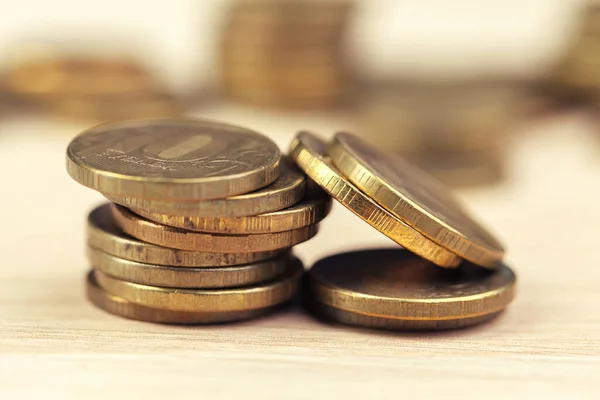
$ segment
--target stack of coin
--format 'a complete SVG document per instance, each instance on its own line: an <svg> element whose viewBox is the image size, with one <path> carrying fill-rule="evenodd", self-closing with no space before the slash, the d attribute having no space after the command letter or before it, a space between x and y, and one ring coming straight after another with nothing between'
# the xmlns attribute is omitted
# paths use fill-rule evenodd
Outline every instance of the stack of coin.
<svg viewBox="0 0 600 400"><path fill-rule="evenodd" d="M567 48L564 54L549 75L550 92L563 100L574 101L596 99L597 103L600 98L600 4L591 3L584 10L580 19L580 25Z"/></svg>
<svg viewBox="0 0 600 400"><path fill-rule="evenodd" d="M343 55L343 39L352 6L351 1L279 0L242 0L234 4L225 23L220 49L220 67L223 89L226 94L235 99L255 104L285 108L326 108L338 105L343 98L348 86L348 75Z"/></svg>
<svg viewBox="0 0 600 400"><path fill-rule="evenodd" d="M138 62L128 57L87 55L63 53L58 51L54 54L32 55L28 58L17 62L5 71L2 81L2 91L23 103L59 114L77 118L104 121L143 117L176 115L182 113L182 106L175 96L169 94L153 75Z"/></svg>
<svg viewBox="0 0 600 400"><path fill-rule="evenodd" d="M166 323L212 323L245 319L269 312L294 299L303 270L302 263L291 254L290 248L313 237L317 232L319 222L330 212L331 199L317 187L308 187L306 176L290 162L270 139L248 129L209 121L185 119L152 119L126 121L102 125L86 131L72 141L67 150L67 169L72 178L83 185L97 190L113 202L96 208L88 217L88 256L93 269L87 278L88 296L95 305L111 313L139 320Z"/></svg>
<svg viewBox="0 0 600 400"><path fill-rule="evenodd" d="M361 127L364 139L382 149L392 150L419 166L447 185L454 186L469 186L497 182L504 177L510 129L516 120L518 95L517 91L511 84L476 82L466 83L397 84L389 83L373 86L364 97L361 115Z"/></svg>
<svg viewBox="0 0 600 400"><path fill-rule="evenodd" d="M312 133L302 132L297 135L290 148L291 156L305 173L334 198L366 222L405 248L403 249L362 251L334 256L318 262L309 272L306 297L310 309L320 315L348 324L391 329L444 329L462 327L489 320L509 304L514 295L515 275L503 262L504 252L502 245L469 214L456 198L441 185L397 155L385 153L347 133L338 133L328 145Z"/></svg>

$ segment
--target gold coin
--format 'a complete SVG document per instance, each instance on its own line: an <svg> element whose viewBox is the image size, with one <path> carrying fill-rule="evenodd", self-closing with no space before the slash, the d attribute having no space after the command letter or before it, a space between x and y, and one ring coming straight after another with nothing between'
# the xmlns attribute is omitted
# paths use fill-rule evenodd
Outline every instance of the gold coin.
<svg viewBox="0 0 600 400"><path fill-rule="evenodd" d="M198 267L194 268L186 267L182 268L141 263L116 257L92 247L88 246L87 252L89 261L93 268L115 278L131 282L155 286L179 288L222 288L246 286L270 280L282 274L285 270L289 260L289 253L275 258L251 264L227 267Z"/></svg>
<svg viewBox="0 0 600 400"><path fill-rule="evenodd" d="M114 58L108 57L102 58L94 56L86 57L67 55L35 58L17 63L6 74L4 78L4 85L6 89L18 95L41 99L51 99L56 96L92 96L114 94L151 92L157 89L157 82L145 68L134 60L126 58Z"/></svg>
<svg viewBox="0 0 600 400"><path fill-rule="evenodd" d="M168 248L140 241L124 233L115 225L110 204L104 204L93 210L88 216L87 233L89 246L114 256L141 263L180 267L222 267L247 264L260 262L283 254L287 249L261 252L227 253L218 253L202 251L187 251Z"/></svg>
<svg viewBox="0 0 600 400"><path fill-rule="evenodd" d="M336 167L359 189L397 217L439 245L467 260L484 267L499 268L505 251L502 246L494 237L467 214L448 190L430 177L398 156L379 151L356 137L345 133L338 133L330 144L328 153Z"/></svg>
<svg viewBox="0 0 600 400"><path fill-rule="evenodd" d="M306 195L306 182L305 175L286 158L282 158L279 178L270 185L255 192L230 197L223 199L217 199L202 201L172 203L152 200L147 200L143 198L131 198L107 194L106 196L109 200L135 210L143 210L147 213L163 213L171 216L186 217L238 217L262 214L287 208L297 203ZM144 215L146 213L135 211L139 214Z"/></svg>
<svg viewBox="0 0 600 400"><path fill-rule="evenodd" d="M177 311L148 307L133 303L105 291L99 287L93 271L90 271L87 276L87 294L89 301L99 308L112 314L131 319L148 322L171 324L202 324L227 322L243 320L260 316L276 310L277 306L250 310L227 312L193 312Z"/></svg>
<svg viewBox="0 0 600 400"><path fill-rule="evenodd" d="M283 276L274 281L244 288L228 289L184 289L164 288L133 283L113 278L101 272L95 270L95 276L101 288L128 301L150 307L180 311L197 312L223 312L244 311L271 307L288 301L296 295L303 270L302 263L297 259L293 259Z"/></svg>
<svg viewBox="0 0 600 400"><path fill-rule="evenodd" d="M307 175L332 196L336 200L373 227L407 249L422 257L427 259L442 267L456 267L461 261L456 255L431 241L384 209L363 193L338 173L326 156L326 144L313 134L306 132L300 132L290 146L290 153L291 157Z"/></svg>
<svg viewBox="0 0 600 400"><path fill-rule="evenodd" d="M153 213L142 210L134 210L134 212L150 220L161 224L194 231L234 235L248 235L289 231L316 224L323 220L329 213L331 209L331 199L328 195L311 190L308 195L303 201L288 208L279 211L246 217L228 217L224 218L214 217L184 217Z"/></svg>
<svg viewBox="0 0 600 400"><path fill-rule="evenodd" d="M394 249L379 249L350 252L336 255L318 261L308 273L308 297L316 309L321 303L335 310L324 311L335 318L338 314L336 310L342 310L342 321L377 327L405 329L440 329L464 326L482 321L506 308L515 295L516 278L512 270L505 266L493 271L481 269L468 263L455 270L437 268L433 264L406 251Z"/></svg>
<svg viewBox="0 0 600 400"><path fill-rule="evenodd" d="M273 182L279 175L280 151L274 142L262 135L247 129L205 120L183 119L143 119L104 124L86 131L74 139L69 145L67 151L67 169L72 178L83 185L104 193L164 201L184 201L203 200L228 197L257 190Z"/></svg>
<svg viewBox="0 0 600 400"><path fill-rule="evenodd" d="M183 104L175 97L166 93L156 92L150 92L148 93L135 95L135 96L116 95L85 97L66 97L54 98L44 104L54 112L71 117L81 119L87 119L101 122L136 118L167 117L180 115L184 112Z"/></svg>
<svg viewBox="0 0 600 400"><path fill-rule="evenodd" d="M312 238L318 231L318 225L312 225L290 231L273 233L249 235L217 235L186 230L158 224L140 217L124 207L113 204L112 210L116 225L126 233L143 241L166 247L187 250L234 253L239 252L254 252L275 250L296 245Z"/></svg>

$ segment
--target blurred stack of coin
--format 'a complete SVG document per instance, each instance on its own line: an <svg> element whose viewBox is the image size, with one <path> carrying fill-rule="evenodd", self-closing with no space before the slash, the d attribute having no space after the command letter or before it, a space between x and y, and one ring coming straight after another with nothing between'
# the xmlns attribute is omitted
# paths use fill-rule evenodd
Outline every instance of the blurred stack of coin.
<svg viewBox="0 0 600 400"><path fill-rule="evenodd" d="M549 79L551 91L560 98L566 100L587 100L591 98L600 98L600 4L589 4L584 10L579 21L579 26L576 30L564 54L550 73Z"/></svg>
<svg viewBox="0 0 600 400"><path fill-rule="evenodd" d="M510 129L516 119L519 98L514 87L508 84L488 84L480 83L458 84L387 84L373 86L364 97L360 123L364 139L382 149L393 150L433 175L439 180L450 186L466 186L496 182L504 177Z"/></svg>
<svg viewBox="0 0 600 400"><path fill-rule="evenodd" d="M351 1L281 0L242 0L234 3L226 20L220 45L220 67L223 90L229 97L254 104L286 108L327 108L340 104L348 90L348 73L343 54L343 40L352 7Z"/></svg>
<svg viewBox="0 0 600 400"><path fill-rule="evenodd" d="M78 118L99 121L119 120L120 119L178 115L182 112L182 106L177 98L168 92L155 76L137 61L129 57L104 55L86 54L55 49L51 52L47 51L34 52L15 61L4 73L2 80L2 91L24 105L29 105L61 115Z"/></svg>
<svg viewBox="0 0 600 400"><path fill-rule="evenodd" d="M444 187L397 155L383 152L350 134L339 132L329 144L307 131L297 135L290 148L290 155L312 180L346 208L406 249L362 251L338 255L320 261L310 270L306 288L306 300L311 310L320 315L344 323L372 327L395 329L443 329L463 327L489 320L506 308L513 298L516 278L513 272L503 264L504 250L502 245L467 212L462 204Z"/></svg>
<svg viewBox="0 0 600 400"><path fill-rule="evenodd" d="M269 312L294 298L303 272L302 263L291 254L290 248L313 237L317 232L319 222L329 214L331 199L317 187L307 188L307 179L279 150L271 140L249 129L208 121L185 119L128 120L99 126L82 133L72 141L67 150L67 171L76 181L101 193L115 203L99 206L88 216L88 256L93 269L87 277L89 299L99 307L117 315L147 321L167 323L210 323L245 319Z"/></svg>

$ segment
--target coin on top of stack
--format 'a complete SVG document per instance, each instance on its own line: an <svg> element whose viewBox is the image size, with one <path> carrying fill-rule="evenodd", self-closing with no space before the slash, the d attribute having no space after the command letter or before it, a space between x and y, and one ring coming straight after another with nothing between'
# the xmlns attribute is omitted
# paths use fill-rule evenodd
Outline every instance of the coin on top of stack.
<svg viewBox="0 0 600 400"><path fill-rule="evenodd" d="M255 104L285 108L326 108L339 105L348 91L349 77L343 53L343 40L353 6L351 1L321 1L299 0L285 1L271 0L249 1L237 1L230 10L224 26L220 47L220 68L223 88L227 95L235 99Z"/></svg>
<svg viewBox="0 0 600 400"><path fill-rule="evenodd" d="M72 141L67 150L67 170L76 181L98 191L117 203L102 205L88 216L88 257L93 269L87 280L89 298L97 306L114 314L146 321L168 323L206 323L239 320L265 314L292 300L296 293L304 267L291 253L290 248L316 235L319 222L328 215L331 205L329 197L317 188L306 189L306 177L287 158L282 158L279 149L269 138L248 129L210 121L186 119L148 119L106 124L86 131Z"/></svg>
<svg viewBox="0 0 600 400"><path fill-rule="evenodd" d="M462 327L489 320L507 306L513 297L515 280L514 273L503 264L504 248L495 237L480 225L445 187L395 154L380 151L355 136L345 133L338 133L329 144L309 132L300 132L291 144L290 155L315 183L319 185L336 200L372 226L405 248L391 251L375 250L338 255L317 263L309 273L307 300L312 311L343 323L394 329L441 329Z"/></svg>
<svg viewBox="0 0 600 400"><path fill-rule="evenodd" d="M180 115L183 111L180 100L166 90L163 84L143 65L130 57L116 55L84 54L56 46L44 50L40 49L26 52L26 57L22 56L5 71L2 80L2 90L17 99L57 114L78 118L102 121L147 117Z"/></svg>

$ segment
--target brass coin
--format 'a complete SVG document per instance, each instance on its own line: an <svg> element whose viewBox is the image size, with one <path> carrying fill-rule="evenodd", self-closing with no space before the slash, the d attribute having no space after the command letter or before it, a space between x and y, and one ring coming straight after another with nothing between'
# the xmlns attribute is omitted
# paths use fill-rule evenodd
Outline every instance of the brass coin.
<svg viewBox="0 0 600 400"><path fill-rule="evenodd" d="M285 249L261 252L227 253L218 253L203 251L189 251L173 249L144 242L127 235L115 226L110 204L105 204L96 208L89 214L87 226L88 245L96 249L117 257L141 263L180 267L222 267L247 264L260 262L280 255L288 250Z"/></svg>
<svg viewBox="0 0 600 400"><path fill-rule="evenodd" d="M153 213L142 210L134 210L134 212L150 220L161 224L194 231L234 235L248 235L289 231L316 224L323 220L329 213L331 209L332 198L318 190L322 193L311 193L301 202L283 210L257 215L245 217L228 217L224 218L214 217L185 217Z"/></svg>
<svg viewBox="0 0 600 400"><path fill-rule="evenodd" d="M95 271L95 276L100 287L106 291L131 302L149 307L180 311L197 312L221 312L244 311L271 307L288 301L296 295L300 278L303 273L303 265L298 259L294 259L288 266L287 271L277 280L250 287L231 289L184 289L164 288L133 283L113 278L99 271Z"/></svg>
<svg viewBox="0 0 600 400"><path fill-rule="evenodd" d="M38 57L29 60L17 63L7 72L4 78L5 89L17 95L40 99L50 100L56 96L91 96L114 95L151 92L157 89L157 83L148 70L134 60L126 58L118 58L90 56L58 55Z"/></svg>
<svg viewBox="0 0 600 400"><path fill-rule="evenodd" d="M516 278L512 270L505 266L493 271L481 269L468 263L455 270L437 268L433 264L406 251L394 249L377 249L351 252L335 255L318 261L309 272L307 291L310 301L344 311L346 315L342 317L342 322L366 323L370 326L417 329L436 329L464 326L484 320L506 308L515 295ZM336 316L338 312L328 312L332 316ZM350 318L349 313L358 316Z"/></svg>
<svg viewBox="0 0 600 400"><path fill-rule="evenodd" d="M270 185L254 192L230 197L223 199L176 203L125 197L108 194L106 196L109 200L135 210L138 214L143 215L150 213L166 214L180 218L187 217L238 217L262 214L287 208L297 203L306 195L306 182L305 175L286 158L282 158L279 178Z"/></svg>
<svg viewBox="0 0 600 400"><path fill-rule="evenodd" d="M143 241L162 246L185 250L203 250L211 252L225 252L230 253L267 251L290 247L310 239L318 233L318 225L312 225L294 230L284 232L249 235L217 235L197 232L161 225L138 216L126 208L113 204L112 210L116 225L126 233Z"/></svg>
<svg viewBox="0 0 600 400"><path fill-rule="evenodd" d="M291 144L290 151L291 157L305 173L336 200L373 227L407 249L422 257L427 259L442 267L456 267L461 261L456 255L431 241L380 206L353 185L337 171L326 156L326 144L313 134L306 132L300 132Z"/></svg>
<svg viewBox="0 0 600 400"><path fill-rule="evenodd" d="M131 282L155 286L179 288L225 288L246 286L270 280L280 275L285 271L289 258L289 253L278 257L252 264L227 267L198 267L194 268L186 267L182 268L141 263L116 257L92 247L88 246L87 251L89 261L93 268L115 278Z"/></svg>
<svg viewBox="0 0 600 400"><path fill-rule="evenodd" d="M439 245L476 264L490 268L499 268L504 254L503 246L494 237L467 214L448 190L430 177L398 156L379 151L356 137L346 133L338 133L329 146L328 153L336 167L359 189L397 217Z"/></svg>
<svg viewBox="0 0 600 400"><path fill-rule="evenodd" d="M189 119L141 119L104 124L86 131L74 139L69 145L67 151L67 169L72 178L83 185L107 194L175 202L223 198L257 190L273 182L279 175L280 150L271 140L255 132L242 128L210 121Z"/></svg>
<svg viewBox="0 0 600 400"><path fill-rule="evenodd" d="M86 283L88 300L99 308L112 314L126 318L142 321L149 322L171 324L204 324L229 322L243 320L260 316L276 310L278 306L250 310L227 312L193 312L177 311L148 307L133 303L105 291L99 287L93 271L90 271L87 276Z"/></svg>

